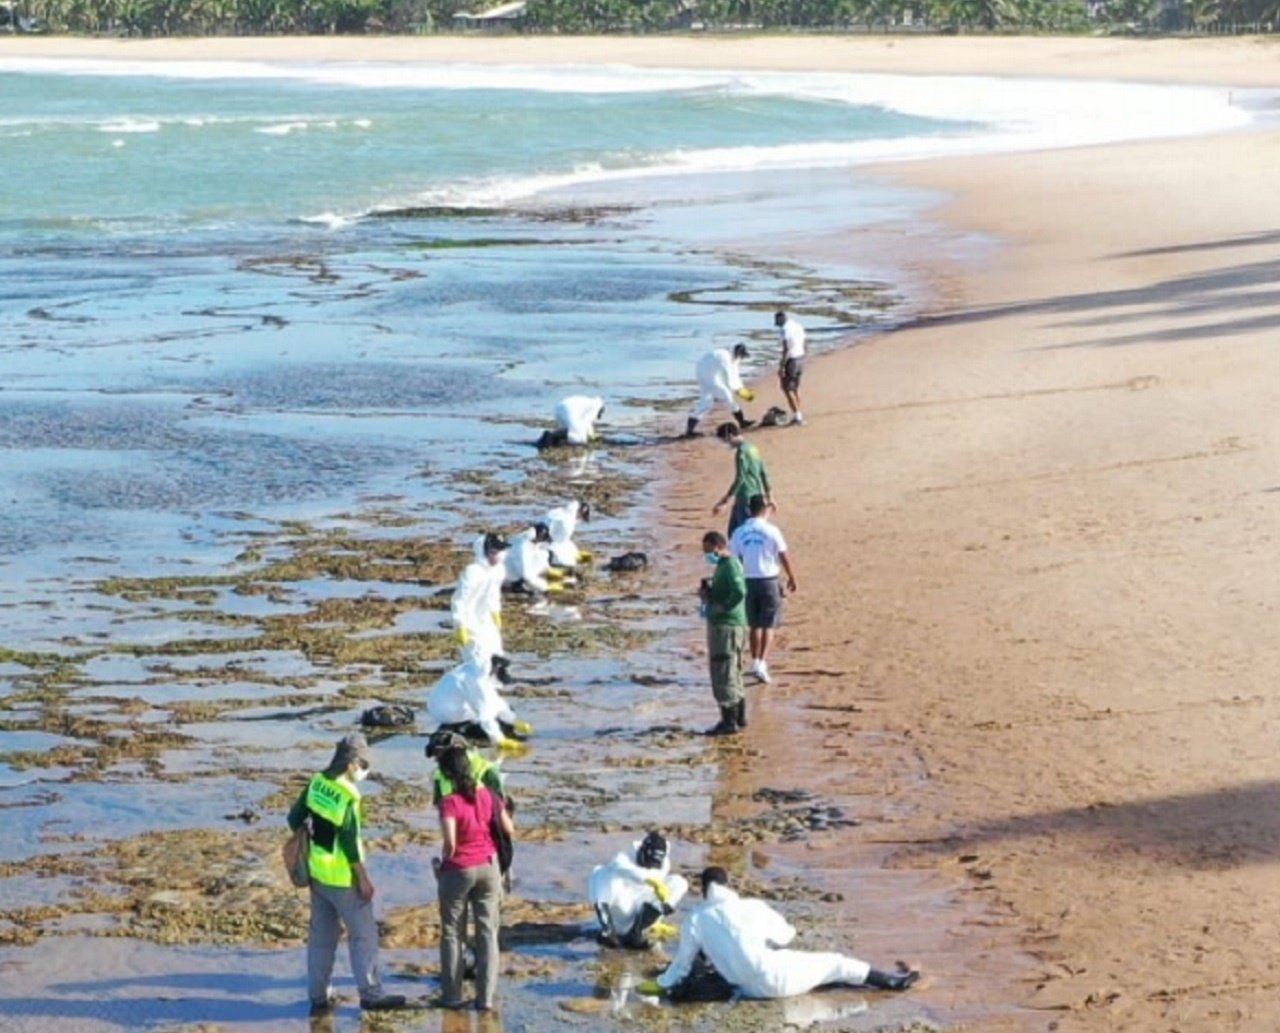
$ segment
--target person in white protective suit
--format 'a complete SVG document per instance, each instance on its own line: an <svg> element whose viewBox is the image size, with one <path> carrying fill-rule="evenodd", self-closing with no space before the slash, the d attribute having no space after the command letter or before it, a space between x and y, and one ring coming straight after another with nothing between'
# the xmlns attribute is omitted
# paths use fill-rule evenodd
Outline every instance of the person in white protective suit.
<svg viewBox="0 0 1280 1033"><path fill-rule="evenodd" d="M728 875L722 867L708 867L701 876L704 901L683 922L677 951L670 965L658 978L636 986L643 993L665 993L679 1000L683 983L697 967L712 969L727 990L722 997L734 994L749 998L782 998L803 994L823 985L842 984L904 991L920 978L917 970L889 973L871 967L868 963L841 953L794 950L787 947L796 936L796 929L763 900L744 899L728 887Z"/></svg>
<svg viewBox="0 0 1280 1033"><path fill-rule="evenodd" d="M589 877L588 894L601 926L600 940L608 946L646 949L651 945L650 937L672 936L676 930L660 919L672 913L688 891L688 882L682 875L671 874L667 840L659 833L651 830L642 840L634 842L630 851L620 851L608 864L596 866Z"/></svg>
<svg viewBox="0 0 1280 1033"><path fill-rule="evenodd" d="M685 437L693 437L696 433L696 425L720 402L731 410L740 428L745 429L754 425L755 421L746 418L739 400L750 401L754 399L754 392L742 384L739 367L740 361L750 356L746 346L738 343L732 350L718 349L702 354L695 367L700 395L687 421Z"/></svg>
<svg viewBox="0 0 1280 1033"><path fill-rule="evenodd" d="M604 400L600 397L575 395L563 399L555 406L554 415L557 425L555 430L544 432L537 444L538 448L557 447L567 445L586 446L596 439L594 427L602 418L605 408Z"/></svg>
<svg viewBox="0 0 1280 1033"><path fill-rule="evenodd" d="M573 538L579 520L586 522L590 520L591 512L589 503L585 502L571 501L561 506L549 510L545 518L549 529L549 550L552 564L560 567L571 568L590 560L590 553L579 549Z"/></svg>
<svg viewBox="0 0 1280 1033"><path fill-rule="evenodd" d="M505 561L503 589L510 592L529 594L542 594L561 590L561 572L551 567L550 542L550 529L548 523L540 522L512 537Z"/></svg>
<svg viewBox="0 0 1280 1033"><path fill-rule="evenodd" d="M474 642L483 658L483 666L487 671L490 658L504 655L501 627L501 588L505 570L505 556L510 544L498 534L488 533L477 537L473 547L475 558L464 569L456 585L451 602L451 618L459 644L465 647Z"/></svg>
<svg viewBox="0 0 1280 1033"><path fill-rule="evenodd" d="M493 658L484 656L474 640L464 647L463 661L445 673L429 690L427 702L428 714L438 727L457 732L469 738L479 733L491 743L501 748L514 748L532 732L531 726L519 720L499 691L499 681L493 670Z"/></svg>

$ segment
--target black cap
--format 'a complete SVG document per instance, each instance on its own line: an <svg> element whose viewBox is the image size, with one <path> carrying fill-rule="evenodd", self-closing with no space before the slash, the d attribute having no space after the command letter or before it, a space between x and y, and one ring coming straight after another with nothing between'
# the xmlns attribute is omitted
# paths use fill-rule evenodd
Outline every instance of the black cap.
<svg viewBox="0 0 1280 1033"><path fill-rule="evenodd" d="M744 359L749 357L749 351L745 344L740 343L735 345L732 351L732 354L735 359Z"/></svg>
<svg viewBox="0 0 1280 1033"><path fill-rule="evenodd" d="M430 734L423 753L429 758L436 759L449 749L469 749L469 743L463 736L456 732L441 728Z"/></svg>
<svg viewBox="0 0 1280 1033"><path fill-rule="evenodd" d="M637 851L636 860L641 867L653 869L660 868L668 853L668 843L664 836L655 831L650 831L645 837Z"/></svg>
<svg viewBox="0 0 1280 1033"><path fill-rule="evenodd" d="M509 541L499 533L491 532L485 534L484 541L484 550L486 553L491 552L500 552L509 549Z"/></svg>

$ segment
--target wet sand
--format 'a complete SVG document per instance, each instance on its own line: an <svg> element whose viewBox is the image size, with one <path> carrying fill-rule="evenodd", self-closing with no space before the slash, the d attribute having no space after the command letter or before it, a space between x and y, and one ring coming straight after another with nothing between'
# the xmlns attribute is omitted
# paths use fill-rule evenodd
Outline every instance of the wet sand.
<svg viewBox="0 0 1280 1033"><path fill-rule="evenodd" d="M921 323L811 362L805 381L806 428L760 433L801 579L774 666L776 684L750 692L757 717L747 740L759 758L734 785L740 795L781 768L803 784L842 784L864 796L865 825L837 836L855 865L883 851L885 870L854 892L856 913L885 907L865 893L897 892L907 874L952 887L940 896L976 909L962 918L907 898L880 916L932 974L917 994L947 1016L963 1001L1015 1009L977 1023L982 1030L1268 1031L1280 1028L1273 941L1280 914L1274 890L1280 846L1276 620L1280 596L1269 570L1279 488L1274 359L1280 324L1280 202L1273 188L1280 134L1267 129L1213 138L904 166L880 171L891 179L943 191L937 249L885 238L847 241L849 249L881 244L935 288ZM730 459L706 440L688 449L668 513L692 552ZM966 262L935 258L973 231L997 243ZM777 386L765 384L757 408L777 402ZM1280 81L1280 69L1241 69Z"/></svg>

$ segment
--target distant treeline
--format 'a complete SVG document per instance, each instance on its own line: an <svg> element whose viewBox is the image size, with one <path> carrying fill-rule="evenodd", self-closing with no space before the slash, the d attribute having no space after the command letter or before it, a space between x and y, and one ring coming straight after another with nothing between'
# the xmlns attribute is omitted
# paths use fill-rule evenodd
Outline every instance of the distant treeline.
<svg viewBox="0 0 1280 1033"><path fill-rule="evenodd" d="M628 33L686 29L734 30L775 29L948 32L968 31L1129 32L1271 32L1280 26L1280 0L530 0L524 10L499 23L503 31L547 33ZM449 32L464 25L454 15L493 8L501 0L18 0L14 14L22 16L24 24L57 33L102 33L132 36L391 33Z"/></svg>

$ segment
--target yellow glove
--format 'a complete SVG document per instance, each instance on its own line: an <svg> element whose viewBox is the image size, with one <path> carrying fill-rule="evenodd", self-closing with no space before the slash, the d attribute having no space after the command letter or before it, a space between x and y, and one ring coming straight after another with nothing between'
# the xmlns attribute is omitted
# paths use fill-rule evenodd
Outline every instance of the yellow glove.
<svg viewBox="0 0 1280 1033"><path fill-rule="evenodd" d="M669 940L678 938L679 934L679 928L664 920L659 920L652 923L649 927L647 931L653 938L661 940Z"/></svg>
<svg viewBox="0 0 1280 1033"><path fill-rule="evenodd" d="M589 562L592 558L592 553L586 550L579 550L577 558L577 562L580 564Z"/></svg>
<svg viewBox="0 0 1280 1033"><path fill-rule="evenodd" d="M648 885L652 888L660 903L667 904L670 898L670 893L664 882L658 878L654 877L645 880Z"/></svg>
<svg viewBox="0 0 1280 1033"><path fill-rule="evenodd" d="M529 722L518 720L513 723L513 727L517 733L527 736L533 733L533 727Z"/></svg>
<svg viewBox="0 0 1280 1033"><path fill-rule="evenodd" d="M565 586L562 582L557 581L555 582L549 582L546 590L547 594L558 593L563 591Z"/></svg>
<svg viewBox="0 0 1280 1033"><path fill-rule="evenodd" d="M501 630L502 625L502 616L500 611L494 611L492 614L492 618L495 625Z"/></svg>
<svg viewBox="0 0 1280 1033"><path fill-rule="evenodd" d="M548 581L564 578L567 572L564 568L558 567L550 567L546 572L545 577Z"/></svg>
<svg viewBox="0 0 1280 1033"><path fill-rule="evenodd" d="M744 401L750 402L755 400L755 392L751 389L747 387L742 387L736 393L737 397Z"/></svg>
<svg viewBox="0 0 1280 1033"><path fill-rule="evenodd" d="M640 982L635 985L635 990L640 994L648 996L661 996L666 992L655 979L648 979Z"/></svg>
<svg viewBox="0 0 1280 1033"><path fill-rule="evenodd" d="M470 634L465 626L459 626L456 630L456 637L459 645L465 647L470 640Z"/></svg>
<svg viewBox="0 0 1280 1033"><path fill-rule="evenodd" d="M503 737L498 739L496 746L498 750L506 752L521 752L526 748L525 744L519 741Z"/></svg>

